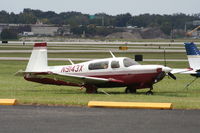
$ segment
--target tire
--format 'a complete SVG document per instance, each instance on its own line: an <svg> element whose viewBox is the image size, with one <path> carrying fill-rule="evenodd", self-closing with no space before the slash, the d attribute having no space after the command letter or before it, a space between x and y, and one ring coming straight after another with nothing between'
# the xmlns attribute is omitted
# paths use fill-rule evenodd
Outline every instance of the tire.
<svg viewBox="0 0 200 133"><path fill-rule="evenodd" d="M146 95L153 95L153 92L152 91L148 91L147 90Z"/></svg>
<svg viewBox="0 0 200 133"><path fill-rule="evenodd" d="M136 93L136 89L132 88L134 87L129 86L125 89L125 93L130 93L135 94Z"/></svg>

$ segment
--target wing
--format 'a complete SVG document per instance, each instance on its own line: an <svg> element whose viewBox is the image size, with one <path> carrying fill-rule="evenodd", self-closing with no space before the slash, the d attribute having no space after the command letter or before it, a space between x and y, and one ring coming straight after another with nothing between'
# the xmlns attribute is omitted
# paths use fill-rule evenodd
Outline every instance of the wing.
<svg viewBox="0 0 200 133"><path fill-rule="evenodd" d="M61 81L73 83L81 85L86 84L94 84L94 85L106 83L110 82L114 83L123 84L124 82L120 80L117 80L112 78L108 79L102 78L93 77L85 76L76 75L68 74L57 73L49 72L26 72L20 71L15 74L17 76L23 76L28 75L32 77L33 78L47 78Z"/></svg>
<svg viewBox="0 0 200 133"><path fill-rule="evenodd" d="M196 70L194 70L190 68L185 68L187 69L173 69L171 72L171 73L176 74L176 73L183 74L197 74Z"/></svg>

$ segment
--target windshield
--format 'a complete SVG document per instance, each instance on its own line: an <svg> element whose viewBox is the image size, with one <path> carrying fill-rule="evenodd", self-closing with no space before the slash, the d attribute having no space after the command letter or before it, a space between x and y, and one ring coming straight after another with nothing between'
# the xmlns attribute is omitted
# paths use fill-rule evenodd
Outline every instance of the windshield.
<svg viewBox="0 0 200 133"><path fill-rule="evenodd" d="M134 65L139 65L139 63L138 63L132 59L128 58L125 58L123 61L125 67L128 67Z"/></svg>

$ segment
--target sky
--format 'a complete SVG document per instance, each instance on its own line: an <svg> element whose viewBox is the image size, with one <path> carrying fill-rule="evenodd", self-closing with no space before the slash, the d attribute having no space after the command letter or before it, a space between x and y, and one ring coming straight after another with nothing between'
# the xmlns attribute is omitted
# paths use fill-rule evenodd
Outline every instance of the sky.
<svg viewBox="0 0 200 133"><path fill-rule="evenodd" d="M92 15L96 13L105 13L110 15L114 15L126 13L129 13L133 15L137 15L146 13L155 14L169 14L180 13L191 14L200 13L199 7L200 3L200 0L0 0L0 10L4 10L8 12L11 12L18 13L22 12L24 8L38 9L44 11L54 11L57 13L63 12L74 11L80 12Z"/></svg>

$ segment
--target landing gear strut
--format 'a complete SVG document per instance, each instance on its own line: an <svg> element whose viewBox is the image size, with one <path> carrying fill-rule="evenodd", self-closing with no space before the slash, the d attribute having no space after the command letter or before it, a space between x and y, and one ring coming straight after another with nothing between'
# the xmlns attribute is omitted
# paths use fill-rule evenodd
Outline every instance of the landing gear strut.
<svg viewBox="0 0 200 133"><path fill-rule="evenodd" d="M188 91L188 87L199 78L197 76L196 78L186 85L184 89L186 88Z"/></svg>

